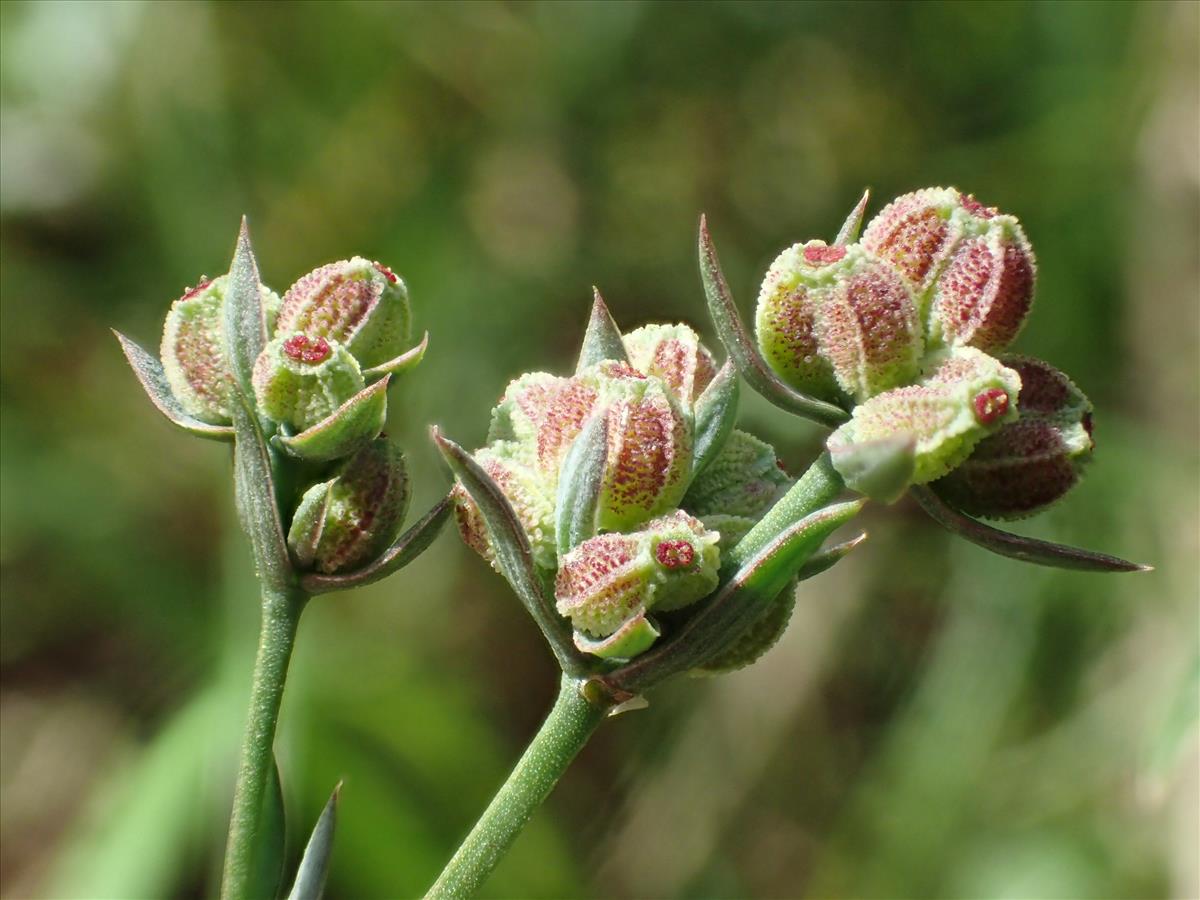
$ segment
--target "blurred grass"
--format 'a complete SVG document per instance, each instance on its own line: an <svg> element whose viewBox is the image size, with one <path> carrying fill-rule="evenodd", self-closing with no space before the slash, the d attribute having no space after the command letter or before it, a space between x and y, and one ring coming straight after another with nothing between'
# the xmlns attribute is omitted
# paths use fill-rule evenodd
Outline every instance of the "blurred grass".
<svg viewBox="0 0 1200 900"><path fill-rule="evenodd" d="M1152 562L1154 574L1116 579L1024 569L948 539L906 504L872 513L871 540L849 563L805 587L789 637L758 667L722 680L675 685L603 730L487 888L490 897L743 896L1197 897L1197 858L1197 299L1200 174L1197 4L881 4L651 3L291 4L6 2L0 9L0 406L0 674L0 889L5 897L202 896L214 889L256 616L248 561L235 528L224 450L171 432L140 395L106 329L114 325L153 346L167 305L186 285L226 267L239 215L249 213L265 277L279 290L314 265L360 252L404 273L432 348L423 366L393 393L391 431L406 442L423 509L446 485L424 429L434 421L468 445L483 439L489 408L515 373L569 364L595 282L623 324L682 317L707 332L695 266L695 218L707 210L732 284L747 308L766 264L785 243L831 233L866 184L877 201L926 184L953 183L1022 216L1039 256L1039 304L1018 346L1066 368L1097 404L1099 454L1086 484L1027 531ZM409 896L422 890L491 793L548 705L553 663L500 581L449 534L399 578L312 605L303 624L279 742L294 857L334 782L346 778L330 897ZM821 435L749 397L744 418L799 468Z"/></svg>

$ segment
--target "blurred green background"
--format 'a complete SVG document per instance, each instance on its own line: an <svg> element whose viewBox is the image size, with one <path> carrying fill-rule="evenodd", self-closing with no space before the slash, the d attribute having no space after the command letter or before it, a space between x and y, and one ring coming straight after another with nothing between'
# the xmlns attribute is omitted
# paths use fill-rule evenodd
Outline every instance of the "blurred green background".
<svg viewBox="0 0 1200 900"><path fill-rule="evenodd" d="M801 4L719 3L4 3L2 7L2 530L0 886L5 897L200 897L214 893L257 622L255 583L232 509L227 451L173 431L146 401L107 330L112 325L155 347L167 305L200 275L225 271L241 213L249 215L265 280L279 291L317 264L362 253L403 273L432 344L426 362L393 391L389 431L404 439L418 484L414 514L432 504L448 483L425 434L431 422L474 447L507 380L523 370L569 367L596 283L623 325L682 318L709 335L694 257L697 214L706 210L735 292L748 310L765 267L785 244L832 233L866 184L876 201L929 184L953 184L1022 217L1040 259L1039 302L1018 346L1068 370L1096 403L1098 453L1089 478L1067 501L1021 530L1154 563L1151 575L1100 577L1024 567L949 538L907 502L870 513L870 540L845 564L804 586L787 638L758 665L728 678L674 684L602 730L486 888L491 897L1197 897L1198 524L1198 4ZM313 603L303 621L278 744L290 817L292 861L334 782L346 779L329 897L398 897L419 894L472 822L544 713L554 686L552 659L503 582L447 532L428 554L389 582ZM743 416L797 470L815 454L823 435L749 396Z"/></svg>

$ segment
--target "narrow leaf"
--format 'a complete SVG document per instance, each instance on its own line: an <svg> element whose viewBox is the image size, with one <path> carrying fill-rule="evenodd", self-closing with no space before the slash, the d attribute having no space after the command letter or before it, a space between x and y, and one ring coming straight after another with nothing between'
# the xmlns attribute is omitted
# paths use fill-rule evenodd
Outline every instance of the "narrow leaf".
<svg viewBox="0 0 1200 900"><path fill-rule="evenodd" d="M912 488L912 494L928 515L949 531L996 554L1034 564L1066 569L1096 572L1127 572L1150 571L1154 567L1135 563L1116 557L1059 544L1016 535L982 523L953 508L926 486Z"/></svg>
<svg viewBox="0 0 1200 900"><path fill-rule="evenodd" d="M322 896L327 878L337 817L337 809L342 783L338 783L319 817L306 847L299 865L295 882L288 896L288 900L318 900Z"/></svg>
<svg viewBox="0 0 1200 900"><path fill-rule="evenodd" d="M846 556L854 549L866 540L868 534L864 532L854 538L837 544L813 555L804 563L796 574L797 580L804 581L826 571Z"/></svg>
<svg viewBox="0 0 1200 900"><path fill-rule="evenodd" d="M563 670L570 674L579 674L586 670L586 664L572 643L569 626L557 613L534 564L528 538L509 501L491 478L461 446L446 438L434 426L432 437L453 473L478 507L489 533L499 569L542 631Z"/></svg>
<svg viewBox="0 0 1200 900"><path fill-rule="evenodd" d="M226 348L235 388L246 404L253 406L253 393L250 380L254 363L268 340L267 320L261 297L259 272L250 241L247 219L243 217L234 255L229 272L224 305L224 332Z"/></svg>
<svg viewBox="0 0 1200 900"><path fill-rule="evenodd" d="M392 574L411 562L427 549L440 532L452 512L453 502L446 496L417 522L397 538L395 542L375 560L361 569L348 573L333 575L310 574L302 577L301 586L306 592L313 595L371 584Z"/></svg>
<svg viewBox="0 0 1200 900"><path fill-rule="evenodd" d="M604 678L620 690L638 693L669 676L694 668L718 656L734 643L764 612L765 606L772 602L809 559L829 534L852 519L865 504L862 500L834 504L812 513L781 533L757 552L663 645L646 653Z"/></svg>
<svg viewBox="0 0 1200 900"><path fill-rule="evenodd" d="M113 333L120 343L122 350L134 373L151 401L166 418L180 428L196 436L224 442L232 442L234 433L232 426L210 424L195 418L185 411L173 394L160 361L131 339L114 329Z"/></svg>
<svg viewBox="0 0 1200 900"><path fill-rule="evenodd" d="M604 483L604 464L608 456L608 416L602 411L589 419L571 445L558 476L558 497L555 503L555 518L554 532L558 547L558 558L561 559L582 542L596 534L596 509Z"/></svg>
<svg viewBox="0 0 1200 900"><path fill-rule="evenodd" d="M838 407L800 393L786 384L769 368L745 329L722 272L707 226L706 219L702 215L700 225L699 250L701 275L710 313L720 339L741 375L753 389L774 405L790 413L808 418L826 426L834 427L848 420L848 414Z"/></svg>
<svg viewBox="0 0 1200 900"><path fill-rule="evenodd" d="M382 379L370 385L352 397L326 418L296 435L277 435L271 440L291 456L308 461L329 461L347 456L367 445L378 436L386 421L386 394L391 375L385 375Z"/></svg>
<svg viewBox="0 0 1200 900"><path fill-rule="evenodd" d="M732 361L727 361L722 367L697 400L694 407L694 432L692 478L696 477L715 457L725 443L734 427L737 413L739 390L737 373Z"/></svg>
<svg viewBox="0 0 1200 900"><path fill-rule="evenodd" d="M251 542L260 577L268 584L286 584L292 577L291 564L278 507L271 455L257 417L239 401L231 404L235 432L234 461L235 496L241 522Z"/></svg>
<svg viewBox="0 0 1200 900"><path fill-rule="evenodd" d="M852 519L866 503L860 500L833 504L806 517L784 532L746 562L721 590L718 600L724 595L740 599L725 601L733 605L744 605L749 602L771 601L810 558L828 535Z"/></svg>
<svg viewBox="0 0 1200 900"><path fill-rule="evenodd" d="M834 240L833 246L842 246L853 243L858 239L870 194L869 188L865 192L847 217Z"/></svg>
<svg viewBox="0 0 1200 900"><path fill-rule="evenodd" d="M607 360L622 362L628 362L628 358L621 334L606 305L598 289L593 287L594 301L590 317L581 348L576 369L576 374L592 365Z"/></svg>
<svg viewBox="0 0 1200 900"><path fill-rule="evenodd" d="M337 479L331 480L314 485L304 493L295 511L287 536L288 547L297 566L303 570L311 568L323 532L329 505L330 490Z"/></svg>
<svg viewBox="0 0 1200 900"><path fill-rule="evenodd" d="M393 359L376 366L363 370L363 376L369 382L386 375L399 375L407 372L414 368L422 361L428 347L429 335L426 330L421 341L411 349Z"/></svg>
<svg viewBox="0 0 1200 900"><path fill-rule="evenodd" d="M278 896L283 872L286 833L284 808L278 767L273 757L263 799L263 807L259 820L259 829L255 834L250 883L247 887L247 896L255 898L274 898Z"/></svg>

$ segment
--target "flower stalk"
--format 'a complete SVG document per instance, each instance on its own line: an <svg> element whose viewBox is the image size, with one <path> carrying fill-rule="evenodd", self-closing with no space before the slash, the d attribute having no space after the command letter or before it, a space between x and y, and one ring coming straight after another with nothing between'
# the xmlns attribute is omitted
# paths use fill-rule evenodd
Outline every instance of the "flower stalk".
<svg viewBox="0 0 1200 900"><path fill-rule="evenodd" d="M584 689L587 683L563 674L555 703L535 736L505 782L427 894L427 898L465 898L473 896L498 864L536 810L547 797L562 775L599 726L611 708L609 702Z"/></svg>
<svg viewBox="0 0 1200 900"><path fill-rule="evenodd" d="M270 780L275 777L273 747L284 686L301 614L308 596L298 588L272 588L264 585L262 596L262 622L258 649L253 673L249 708L236 783L221 891L221 896L227 900L250 900L256 873L266 862L258 858L257 849L261 844Z"/></svg>

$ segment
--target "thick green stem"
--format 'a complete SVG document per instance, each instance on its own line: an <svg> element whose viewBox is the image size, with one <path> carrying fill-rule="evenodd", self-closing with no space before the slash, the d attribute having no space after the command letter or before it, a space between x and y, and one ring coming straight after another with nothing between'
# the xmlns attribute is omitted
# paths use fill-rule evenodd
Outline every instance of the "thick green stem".
<svg viewBox="0 0 1200 900"><path fill-rule="evenodd" d="M253 676L250 704L235 791L221 891L223 900L249 900L255 863L255 856L263 820L264 804L270 782L274 777L273 745L285 680L300 617L307 596L296 588L271 588L263 585L262 627Z"/></svg>
<svg viewBox="0 0 1200 900"><path fill-rule="evenodd" d="M474 895L494 869L535 811L548 795L568 766L604 718L608 708L585 699L579 681L564 675L555 704L538 732L506 781L427 894L428 898L466 898Z"/></svg>

